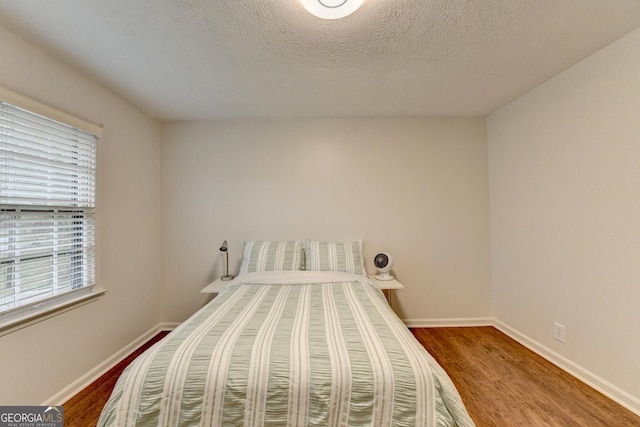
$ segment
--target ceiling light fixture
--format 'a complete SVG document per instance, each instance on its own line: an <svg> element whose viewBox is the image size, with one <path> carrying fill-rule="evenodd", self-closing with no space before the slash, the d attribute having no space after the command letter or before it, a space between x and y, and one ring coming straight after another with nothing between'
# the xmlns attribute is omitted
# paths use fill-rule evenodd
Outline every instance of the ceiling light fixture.
<svg viewBox="0 0 640 427"><path fill-rule="evenodd" d="M309 12L317 17L324 19L339 19L349 15L356 11L362 4L364 0L301 0L303 5L307 10Z"/></svg>

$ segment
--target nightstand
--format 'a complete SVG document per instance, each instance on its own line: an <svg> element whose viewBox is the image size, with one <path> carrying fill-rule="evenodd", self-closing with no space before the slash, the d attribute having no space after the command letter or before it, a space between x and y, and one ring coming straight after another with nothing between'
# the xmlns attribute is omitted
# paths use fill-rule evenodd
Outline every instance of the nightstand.
<svg viewBox="0 0 640 427"><path fill-rule="evenodd" d="M389 280L380 280L376 279L376 275L368 275L368 278L382 290L386 297L390 305L392 305L392 294L393 290L404 289L404 285L403 285L395 279Z"/></svg>
<svg viewBox="0 0 640 427"><path fill-rule="evenodd" d="M230 283L231 280L224 281L219 278L218 279L208 285L200 291L201 293L210 294L216 294L220 292L220 291L226 284Z"/></svg>

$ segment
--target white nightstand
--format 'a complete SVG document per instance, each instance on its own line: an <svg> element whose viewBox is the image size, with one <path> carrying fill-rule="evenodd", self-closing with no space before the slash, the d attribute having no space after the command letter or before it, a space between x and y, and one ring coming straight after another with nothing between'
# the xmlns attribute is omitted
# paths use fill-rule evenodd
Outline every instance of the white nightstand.
<svg viewBox="0 0 640 427"><path fill-rule="evenodd" d="M376 275L368 275L368 278L382 290L386 297L390 305L392 305L392 296L393 290L404 289L404 285L403 285L395 279L389 280L380 280L376 279Z"/></svg>
<svg viewBox="0 0 640 427"><path fill-rule="evenodd" d="M218 279L208 285L200 291L201 293L210 294L216 294L220 292L220 291L226 284L230 283L231 280L224 281L219 278Z"/></svg>

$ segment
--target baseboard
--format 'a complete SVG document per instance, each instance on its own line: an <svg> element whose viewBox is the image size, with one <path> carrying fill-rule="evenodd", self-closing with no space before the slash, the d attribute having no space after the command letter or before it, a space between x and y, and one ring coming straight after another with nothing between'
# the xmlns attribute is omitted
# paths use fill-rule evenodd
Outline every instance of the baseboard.
<svg viewBox="0 0 640 427"><path fill-rule="evenodd" d="M44 402L42 406L56 406L61 405L77 394L115 366L161 331L171 330L178 324L168 323L162 323L153 327L136 339L127 345L102 363L84 375Z"/></svg>
<svg viewBox="0 0 640 427"><path fill-rule="evenodd" d="M640 400L591 372L525 335L496 319L493 319L494 323L493 326L508 336L573 376L636 414L640 416Z"/></svg>
<svg viewBox="0 0 640 427"><path fill-rule="evenodd" d="M425 319L402 319L405 324L408 328L419 328L442 327L454 327L487 326L494 326L494 319L489 317L485 318L482 318L447 318Z"/></svg>
<svg viewBox="0 0 640 427"><path fill-rule="evenodd" d="M165 322L157 325L156 327L158 331L171 331L181 324L178 322Z"/></svg>

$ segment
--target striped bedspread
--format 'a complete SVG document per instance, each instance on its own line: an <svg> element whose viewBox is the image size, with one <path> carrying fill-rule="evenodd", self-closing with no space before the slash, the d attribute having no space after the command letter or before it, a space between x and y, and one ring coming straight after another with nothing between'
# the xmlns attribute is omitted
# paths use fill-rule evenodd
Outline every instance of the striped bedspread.
<svg viewBox="0 0 640 427"><path fill-rule="evenodd" d="M231 283L213 300L131 364L120 378L100 418L99 426L455 426L473 426L456 390L444 371L417 341L391 309L380 291L364 277L343 273L249 273Z"/></svg>

